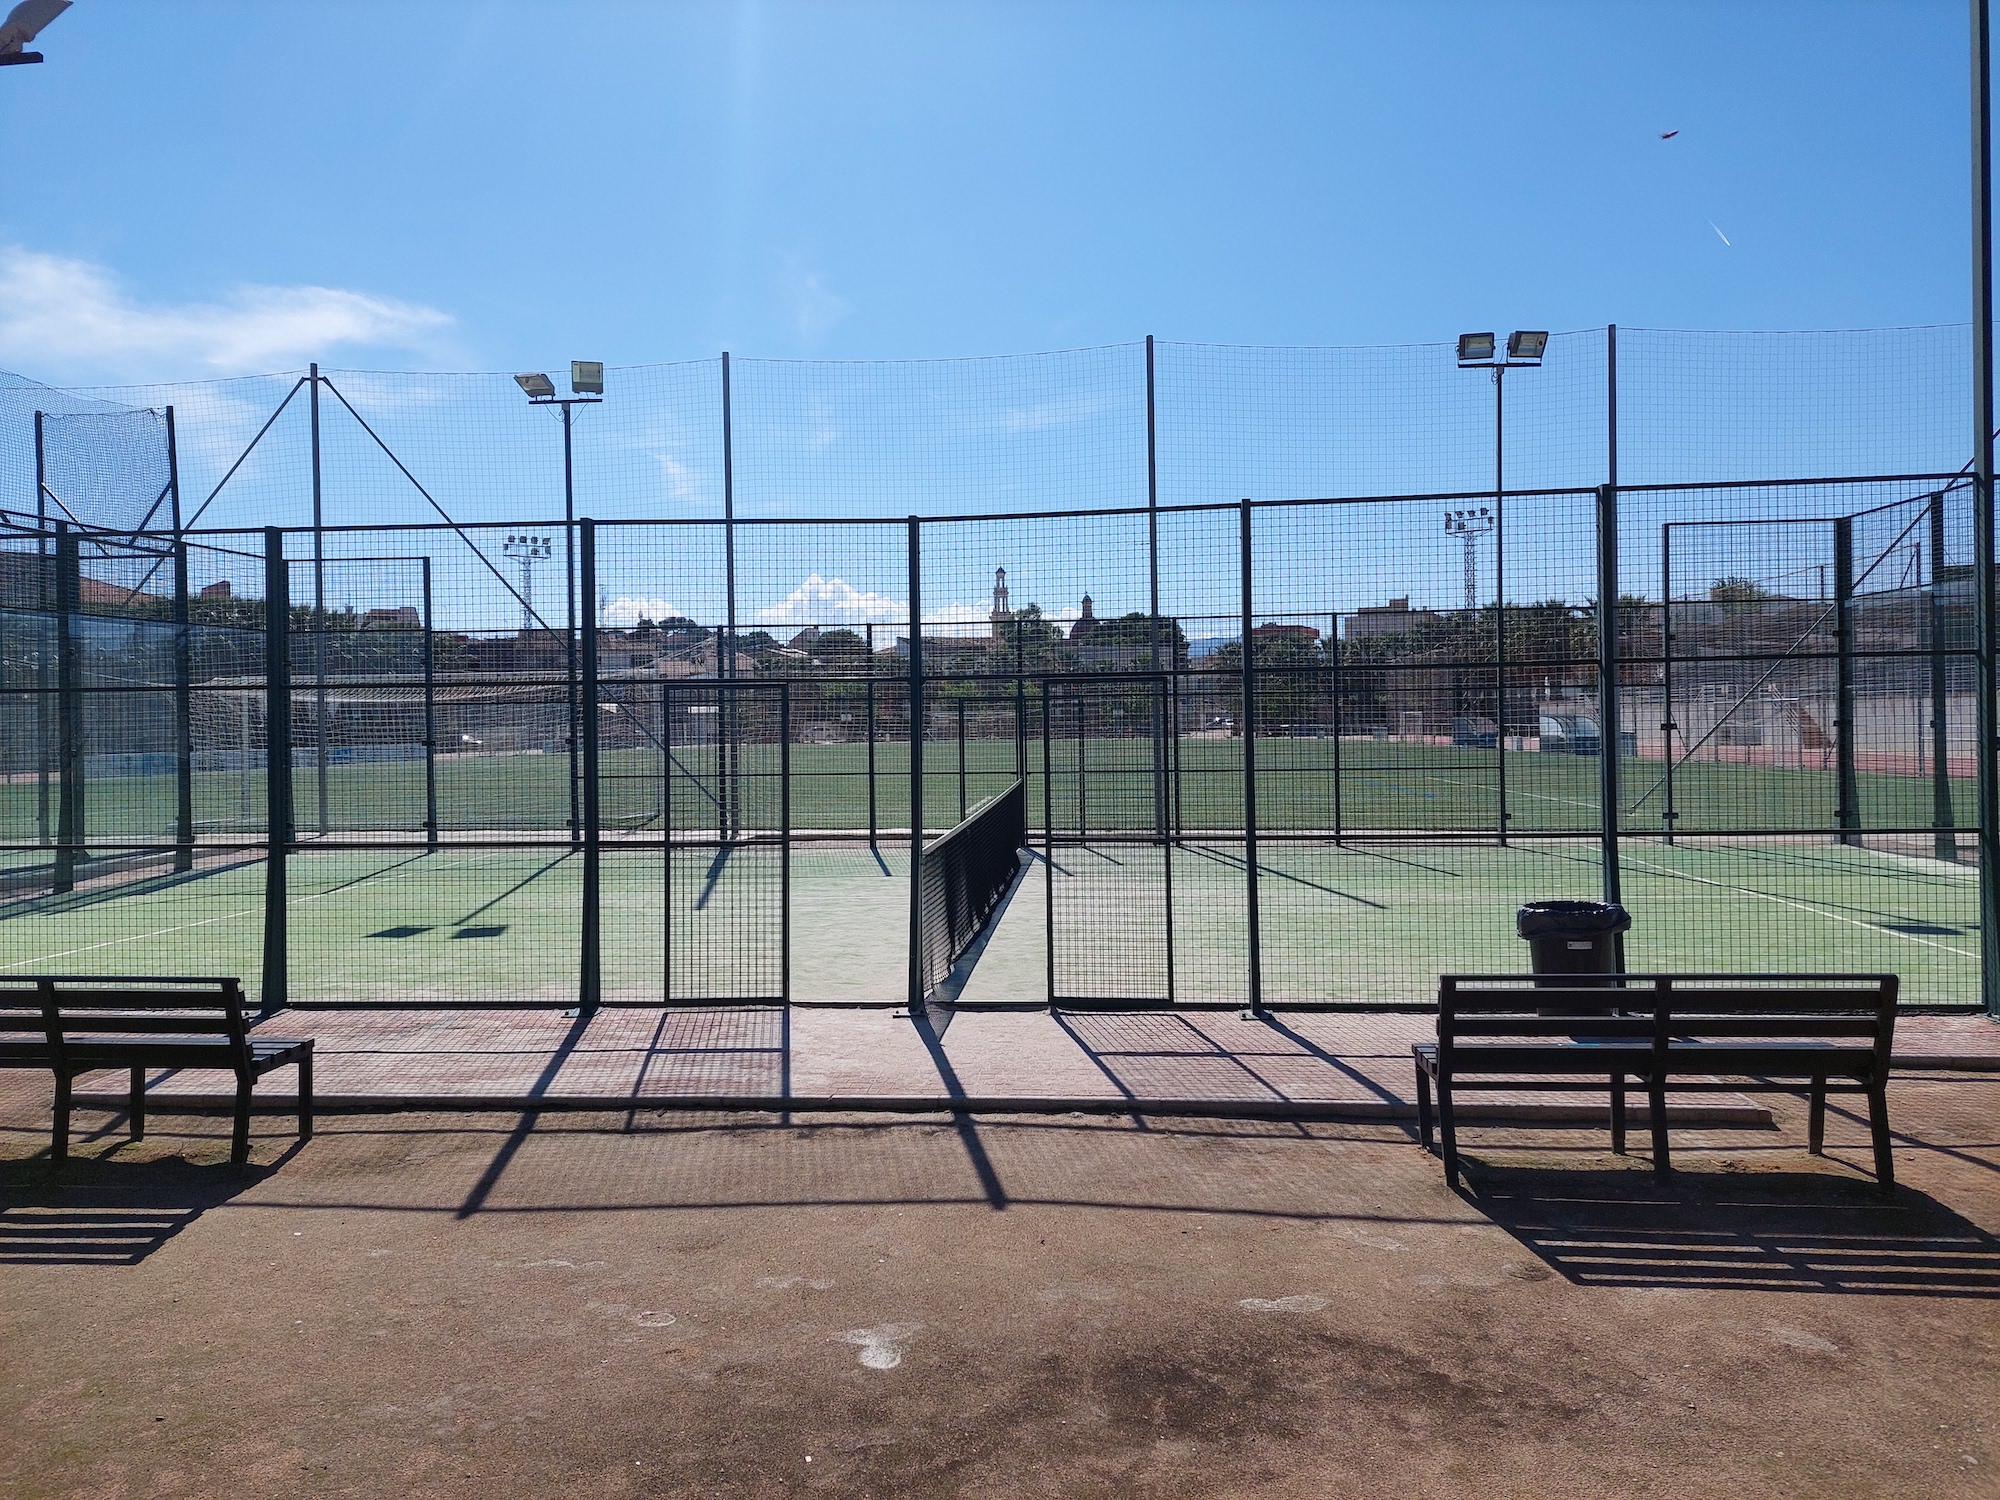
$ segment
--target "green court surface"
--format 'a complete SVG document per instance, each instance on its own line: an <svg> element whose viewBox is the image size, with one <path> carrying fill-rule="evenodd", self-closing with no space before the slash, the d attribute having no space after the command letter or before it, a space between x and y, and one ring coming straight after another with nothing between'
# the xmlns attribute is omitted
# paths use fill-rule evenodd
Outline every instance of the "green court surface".
<svg viewBox="0 0 2000 1500"><path fill-rule="evenodd" d="M1627 966L1681 970L1894 970L1912 1003L1974 1004L1977 991L1976 877L1969 867L1807 838L1662 841L1631 838L1623 841L1624 897L1635 918ZM581 856L559 847L391 852L308 850L288 860L289 991L294 1002L574 1002L580 949ZM1440 842L1264 844L1259 861L1264 997L1271 1002L1421 1002L1441 971L1520 970L1527 959L1512 918L1522 900L1599 894L1596 841L1563 839L1475 845ZM777 849L676 850L670 900L661 852L608 848L603 857L602 975L607 1001L764 999L779 995L785 910ZM185 876L127 871L63 895L22 896L0 906L0 972L161 972L237 974L260 985L264 865L212 859ZM1047 997L1047 912L1054 909L1057 992L1080 998L1166 998L1166 858L1158 846L1057 844L1052 878L1036 855L962 984L964 998L1040 1001ZM796 847L791 862L792 997L895 1002L907 992L908 861L902 851L839 845ZM1188 842L1171 852L1174 996L1183 1001L1239 1001L1246 993L1244 869L1239 844Z"/></svg>
<svg viewBox="0 0 2000 1500"><path fill-rule="evenodd" d="M1502 758L1496 751L1356 738L1259 737L1258 824L1269 830L1478 831L1497 827ZM1695 760L1673 772L1678 831L1828 829L1836 824L1837 790L1833 769L1786 769ZM567 828L571 808L566 754L441 755L436 768L439 823L447 831L545 831ZM1153 744L1145 737L1054 740L1048 752L1057 827L1109 832L1150 827L1154 820ZM713 745L678 748L672 786L663 785L658 754L649 749L610 749L601 760L602 823L608 829L658 828L666 793L676 829L713 828L717 818L718 763ZM1503 758L1510 826L1514 831L1589 831L1598 821L1598 763L1594 757L1512 751ZM330 764L326 778L327 832L420 831L427 814L422 760ZM868 750L864 744L795 744L790 752L792 826L797 829L857 829L869 826ZM1169 775L1180 828L1223 831L1242 826L1242 743L1226 737L1184 738ZM171 776L92 778L85 787L85 826L90 840L108 843L172 840L176 786ZM255 835L264 821L262 771L207 771L193 777L196 831L207 836ZM1929 777L1861 772L1857 779L1862 826L1923 829L1933 821L1933 785ZM779 827L779 750L772 744L749 744L736 758L743 810L750 827ZM908 746L884 741L875 748L875 824L883 829L908 825ZM926 825L939 830L956 820L959 802L958 745L948 738L926 744ZM1627 829L1657 829L1664 804L1660 762L1628 758L1622 766ZM1000 789L1015 773L1013 739L973 739L965 753L967 804ZM39 837L43 799L31 779L0 784L0 840L21 844ZM319 775L309 762L294 770L295 819L302 833L320 832ZM1042 823L1041 740L1029 741L1030 823ZM1973 787L1962 779L1951 786L1960 823L1970 823Z"/></svg>

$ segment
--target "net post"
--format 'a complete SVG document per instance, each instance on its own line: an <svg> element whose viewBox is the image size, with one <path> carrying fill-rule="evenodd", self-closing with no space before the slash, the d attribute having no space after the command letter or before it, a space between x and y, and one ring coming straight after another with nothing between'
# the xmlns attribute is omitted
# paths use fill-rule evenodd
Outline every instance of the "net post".
<svg viewBox="0 0 2000 1500"><path fill-rule="evenodd" d="M912 514L907 521L909 622L908 691L909 703L910 904L908 950L907 1003L912 1020L924 1015L925 984L923 934L924 737L925 721L923 693L920 519Z"/></svg>
<svg viewBox="0 0 2000 1500"><path fill-rule="evenodd" d="M82 858L84 834L84 731L80 688L81 668L76 616L80 608L80 553L77 535L66 521L55 521L56 571L57 739L58 796L54 888L58 894L74 889L76 867Z"/></svg>
<svg viewBox="0 0 2000 1500"><path fill-rule="evenodd" d="M966 703L963 695L955 699L956 716L958 821L963 823L967 810L967 773L966 756L967 748Z"/></svg>
<svg viewBox="0 0 2000 1500"><path fill-rule="evenodd" d="M187 549L182 524L174 407L164 407L173 544L174 588L173 602L175 707L174 722L176 777L176 848L174 869L182 873L193 868L194 840L191 703L191 628Z"/></svg>
<svg viewBox="0 0 2000 1500"><path fill-rule="evenodd" d="M1256 788L1256 688L1253 658L1253 510L1248 497L1239 502L1241 641L1240 729L1243 745L1243 807L1246 890L1246 1018L1259 1019L1263 1016Z"/></svg>
<svg viewBox="0 0 2000 1500"><path fill-rule="evenodd" d="M437 740L435 692L435 667L432 558L425 554L421 559L422 621L422 669L423 677L426 819L426 846L434 851L439 845L439 825L436 770Z"/></svg>
<svg viewBox="0 0 2000 1500"><path fill-rule="evenodd" d="M1836 647L1835 753L1838 842L1849 846L1859 844L1860 817L1856 765L1856 698L1852 591L1854 586L1852 518L1842 517L1834 520L1834 604Z"/></svg>
<svg viewBox="0 0 2000 1500"><path fill-rule="evenodd" d="M723 447L726 641L718 656L718 675L732 679L736 676L737 590L733 495L733 424L731 362L728 350L721 355L721 407ZM740 720L732 694L724 692L718 705L722 742L719 748L722 759L722 837L733 838L741 817L738 744Z"/></svg>
<svg viewBox="0 0 2000 1500"><path fill-rule="evenodd" d="M596 596L596 543L594 520L584 519L578 522L582 596L591 603L590 622L582 634L581 667L581 777L582 847L583 865L579 991L579 1009L586 1016L596 1012L601 1000L601 853L600 838L598 645L594 603Z"/></svg>
<svg viewBox="0 0 2000 1500"><path fill-rule="evenodd" d="M1339 614L1335 611L1329 613L1329 632L1324 653L1327 662L1326 675L1330 704L1333 834L1336 847L1343 843L1343 801L1341 735L1343 724L1341 700Z"/></svg>
<svg viewBox="0 0 2000 1500"><path fill-rule="evenodd" d="M780 683L779 724L779 801L781 848L781 956L780 999L786 1006L791 1003L792 944L791 889L792 867L791 747L791 684Z"/></svg>
<svg viewBox="0 0 2000 1500"><path fill-rule="evenodd" d="M1506 365L1497 365L1492 372L1495 395L1495 489L1493 534L1495 553L1495 608L1494 639L1496 654L1496 757L1497 831L1499 847L1508 847L1508 812L1506 773L1506 729L1507 653L1505 617L1503 441L1504 433L1504 377Z"/></svg>
<svg viewBox="0 0 2000 1500"><path fill-rule="evenodd" d="M1016 778L1026 786L1028 774L1027 745L1027 729L1024 662L1022 635L1022 621L1017 617L1012 622L1015 639L1015 720Z"/></svg>
<svg viewBox="0 0 2000 1500"><path fill-rule="evenodd" d="M566 626L565 647L565 677L568 719L566 740L569 787L569 812L571 843L574 847L583 840L582 811L579 796L579 747L580 709L578 679L579 665L577 647L577 534L574 504L572 446L572 405L561 402L563 433ZM588 594L594 622L594 592ZM591 700L591 713L596 713L594 696Z"/></svg>
<svg viewBox="0 0 2000 1500"><path fill-rule="evenodd" d="M1994 591L1994 395L1991 176L1990 22L1987 0L1970 0L1972 109L1973 285L1974 553L1977 684L1976 776L1978 811L1981 1000L1988 1015L2000 1017L2000 761L2000 673Z"/></svg>
<svg viewBox="0 0 2000 1500"><path fill-rule="evenodd" d="M1958 855L1950 774L1948 731L1948 662L1942 588L1945 548L1944 491L1938 491L1929 496L1929 523L1931 566L1928 617L1931 650L1929 654L1931 713L1930 717L1933 793L1934 857L1942 861L1956 862Z"/></svg>
<svg viewBox="0 0 2000 1500"><path fill-rule="evenodd" d="M290 615L289 579L282 531L274 526L263 529L265 578L266 854L261 1003L265 1013L283 1008L288 1000L287 854L292 838Z"/></svg>
<svg viewBox="0 0 2000 1500"><path fill-rule="evenodd" d="M662 967L661 973L662 1003L671 1002L672 917L674 889L672 864L674 820L672 796L674 761L672 753L673 715L672 711L673 689L663 681L661 686L662 710L661 742L663 761L661 792L662 882L661 917Z"/></svg>
<svg viewBox="0 0 2000 1500"><path fill-rule="evenodd" d="M1149 636L1150 670L1157 677L1161 670L1161 640L1156 395L1154 335L1148 334L1145 340L1145 368L1149 591ZM1154 820L1156 835L1164 841L1167 834L1167 787L1164 734L1164 705L1157 684L1151 698L1152 719Z"/></svg>

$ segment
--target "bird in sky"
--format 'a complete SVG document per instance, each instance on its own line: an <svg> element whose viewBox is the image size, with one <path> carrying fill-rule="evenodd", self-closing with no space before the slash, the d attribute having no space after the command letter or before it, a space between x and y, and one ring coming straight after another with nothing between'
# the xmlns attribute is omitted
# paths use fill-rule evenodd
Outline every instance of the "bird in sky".
<svg viewBox="0 0 2000 1500"><path fill-rule="evenodd" d="M1663 140L1668 140L1677 136L1680 132L1678 128L1664 132L1658 137Z"/></svg>
<svg viewBox="0 0 2000 1500"><path fill-rule="evenodd" d="M41 54L23 50L46 26L70 6L73 0L19 0L0 24L0 65L39 63L44 60Z"/></svg>

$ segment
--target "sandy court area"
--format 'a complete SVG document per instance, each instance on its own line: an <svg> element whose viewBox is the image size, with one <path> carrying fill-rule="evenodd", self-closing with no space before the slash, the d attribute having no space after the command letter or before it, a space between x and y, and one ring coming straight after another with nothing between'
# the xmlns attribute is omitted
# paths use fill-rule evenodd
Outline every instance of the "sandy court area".
<svg viewBox="0 0 2000 1500"><path fill-rule="evenodd" d="M296 1150L281 1118L261 1118L253 1167L227 1166L225 1120L160 1113L138 1146L113 1118L92 1115L69 1166L46 1161L46 1111L11 1093L1 1109L0 1492L10 1496L1298 1496L1990 1496L2000 1492L2000 1078L1902 1078L1891 1090L1903 1186L1893 1205L1872 1196L1863 1129L1837 1113L1824 1161L1804 1154L1802 1109L1777 1099L1777 1128L1677 1132L1678 1180L1662 1190L1642 1157L1614 1158L1600 1129L1467 1130L1475 1191L1458 1198L1399 1125L1057 1117L718 1117L659 1113L338 1115Z"/></svg>

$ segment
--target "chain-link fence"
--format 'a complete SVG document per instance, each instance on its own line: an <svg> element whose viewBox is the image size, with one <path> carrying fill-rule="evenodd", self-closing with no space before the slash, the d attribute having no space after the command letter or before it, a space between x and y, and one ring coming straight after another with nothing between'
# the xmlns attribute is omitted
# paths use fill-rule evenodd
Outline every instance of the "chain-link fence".
<svg viewBox="0 0 2000 1500"><path fill-rule="evenodd" d="M1921 330L1827 347L1622 332L1619 429L1643 476L1661 475L1702 370L1733 395L1676 478L1610 485L1612 356L1604 335L1566 335L1502 392L1426 350L1278 351L1136 346L1030 359L836 367L728 360L627 372L622 401L579 417L568 490L595 521L492 519L566 486L547 412L496 406L485 377L324 376L194 393L242 429L233 454L204 419L7 386L35 433L33 506L10 506L0 547L0 911L11 970L239 972L270 1002L408 1005L921 1001L983 929L1011 933L1011 999L1075 1004L1421 1004L1441 971L1521 967L1511 916L1522 900L1616 894L1634 911L1633 967L1895 969L1914 1003L1979 1002L1975 508L1936 413L1955 404L1945 371L1963 330ZM207 524L232 503L280 516L315 497L330 515L394 503L396 521L228 531ZM1018 817L1028 843L1014 880L985 847ZM1744 479L1781 456L1805 479ZM1751 438L1796 417L1788 447ZM928 854L962 863L925 884ZM1836 395L1839 423L1802 414Z"/></svg>

